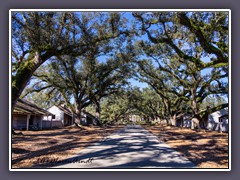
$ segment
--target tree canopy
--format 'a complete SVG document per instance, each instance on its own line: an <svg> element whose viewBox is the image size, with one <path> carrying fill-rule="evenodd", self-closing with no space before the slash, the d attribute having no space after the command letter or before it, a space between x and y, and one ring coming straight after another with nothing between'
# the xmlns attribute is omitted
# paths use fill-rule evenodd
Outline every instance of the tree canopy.
<svg viewBox="0 0 240 180"><path fill-rule="evenodd" d="M195 117L201 121L204 121L203 114L200 110L200 105L207 96L217 94L228 94L228 83L226 79L228 76L228 22L227 13L223 12L164 12L156 12L152 13L133 13L133 15L139 23L138 25L139 37L146 34L148 38L137 42L136 49L138 56L137 61L139 74L136 75L143 81L148 83L161 97L167 113L175 118L179 111L183 111L180 106L183 102L189 104ZM226 107L228 104L223 104L220 108Z"/></svg>
<svg viewBox="0 0 240 180"><path fill-rule="evenodd" d="M101 44L104 43L109 42L114 39L115 44L117 45L118 37L125 36L128 32L123 24L126 20L120 17L119 13L84 12L79 13L77 12L12 12L12 92L12 105L13 107L35 71L46 61L52 58L66 55L75 57L80 56L87 55L90 50L97 44L99 48L97 50L103 53L109 51L110 49L101 48Z"/></svg>
<svg viewBox="0 0 240 180"><path fill-rule="evenodd" d="M66 103L71 110L80 116L81 110L93 104L96 108L96 114L100 119L100 110L103 119L109 118L116 122L120 117L124 118L129 114L137 114L147 119L152 120L157 118L167 119L170 124L176 125L176 119L185 114L192 114L204 127L209 113L228 106L223 97L227 97L229 91L228 87L229 37L229 23L228 12L163 12L158 11L154 12L28 12L12 12L12 108L18 98L26 96L33 99L38 103L44 106L49 106L53 103ZM145 89L129 88L125 91L130 77L138 81L147 83L149 87ZM41 100L36 97L41 94Z"/></svg>

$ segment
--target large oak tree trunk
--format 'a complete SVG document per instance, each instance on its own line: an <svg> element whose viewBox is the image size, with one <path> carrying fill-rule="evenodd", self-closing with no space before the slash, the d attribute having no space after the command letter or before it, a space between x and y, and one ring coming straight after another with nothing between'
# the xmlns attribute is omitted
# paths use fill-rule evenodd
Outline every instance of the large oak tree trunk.
<svg viewBox="0 0 240 180"><path fill-rule="evenodd" d="M96 118L96 120L95 118L93 124L95 125L99 125L100 123L100 117L101 109L100 104L98 101L96 104L96 116L95 114Z"/></svg>
<svg viewBox="0 0 240 180"><path fill-rule="evenodd" d="M201 129L200 124L200 120L196 117L194 117L191 122L191 129L195 129L196 128Z"/></svg>
<svg viewBox="0 0 240 180"><path fill-rule="evenodd" d="M199 109L196 96L196 89L195 86L192 90L191 88L191 93L193 97L192 98L192 107L194 118L192 120L191 125L191 129L195 129L196 128L201 129L200 125L201 121L201 118L199 114Z"/></svg>
<svg viewBox="0 0 240 180"><path fill-rule="evenodd" d="M13 114L14 108L18 100L27 84L30 80L33 74L39 66L49 58L51 57L51 55L46 53L46 54L41 57L40 58L39 52L35 52L35 56L31 59L21 63L15 75L13 76L12 77L12 88L11 107L11 114ZM13 132L14 134L14 129Z"/></svg>
<svg viewBox="0 0 240 180"><path fill-rule="evenodd" d="M208 123L208 113L206 113L203 117L202 115L201 122L200 126L205 129L207 129Z"/></svg>
<svg viewBox="0 0 240 180"><path fill-rule="evenodd" d="M176 114L172 115L170 117L170 122L172 126L176 126Z"/></svg>
<svg viewBox="0 0 240 180"><path fill-rule="evenodd" d="M16 103L23 91L33 74L33 73L38 67L38 65L33 62L35 61L32 60L28 62L26 62L22 65L21 66L14 77L12 79L12 111L14 108Z"/></svg>
<svg viewBox="0 0 240 180"><path fill-rule="evenodd" d="M75 124L81 124L82 123L81 119L82 121L82 106L78 104L78 105L75 106L75 110L77 115L77 118L75 120Z"/></svg>
<svg viewBox="0 0 240 180"><path fill-rule="evenodd" d="M44 55L40 56L40 52L35 52L35 54L32 59L26 61L21 63L16 73L12 78L12 98L11 102L12 106L12 113L17 101L21 95L24 89L31 78L33 74L37 69L40 65L52 56L52 53L45 53Z"/></svg>

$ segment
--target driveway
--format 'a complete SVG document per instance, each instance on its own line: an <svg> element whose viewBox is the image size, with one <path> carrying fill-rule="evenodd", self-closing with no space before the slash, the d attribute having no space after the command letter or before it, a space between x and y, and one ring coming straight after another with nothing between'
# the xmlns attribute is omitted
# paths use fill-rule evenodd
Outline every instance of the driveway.
<svg viewBox="0 0 240 180"><path fill-rule="evenodd" d="M128 125L123 129L114 133L103 140L99 142L93 144L82 150L80 153L73 157L53 165L51 168L114 168L193 168L196 166L181 154L171 148L166 144L159 141L157 137L147 131L138 125Z"/></svg>

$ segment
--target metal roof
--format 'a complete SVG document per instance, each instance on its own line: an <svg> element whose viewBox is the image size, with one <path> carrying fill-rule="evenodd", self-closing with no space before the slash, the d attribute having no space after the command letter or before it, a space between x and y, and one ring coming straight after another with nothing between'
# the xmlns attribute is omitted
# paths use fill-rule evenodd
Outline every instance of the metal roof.
<svg viewBox="0 0 240 180"><path fill-rule="evenodd" d="M13 114L14 113L15 114L25 114L23 115L27 114L40 115L50 115L52 116L53 114L49 112L46 110L45 110L30 102L22 99L19 99L16 104L14 108Z"/></svg>

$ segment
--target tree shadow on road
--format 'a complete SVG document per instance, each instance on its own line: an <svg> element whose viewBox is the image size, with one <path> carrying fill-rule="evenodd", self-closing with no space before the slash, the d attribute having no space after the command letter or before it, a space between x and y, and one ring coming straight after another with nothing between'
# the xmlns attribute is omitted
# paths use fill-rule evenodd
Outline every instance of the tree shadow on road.
<svg viewBox="0 0 240 180"><path fill-rule="evenodd" d="M143 129L139 128L132 127L131 129L118 131L120 132L119 136L114 138L105 139L104 141L95 143L89 147L87 152L80 153L79 155L56 162L41 164L41 166L49 167L53 167L57 166L66 167L65 165L73 164L82 163L79 167L79 164L73 167L91 168L91 164L85 164L88 159L92 159L92 167L105 168L137 168L141 167L168 168L191 168L195 165L189 161L180 154L175 151L167 146L159 146L159 141L157 141L155 137ZM38 168L40 164L36 164L33 168ZM129 135L124 137L124 131ZM105 164L101 164L101 162L108 162ZM133 135L130 134L133 133ZM151 136L151 138L148 137Z"/></svg>

